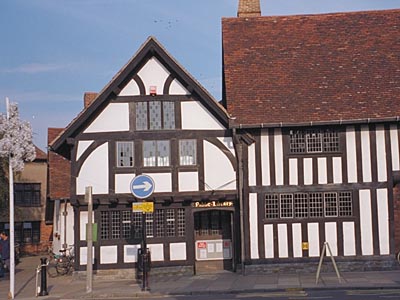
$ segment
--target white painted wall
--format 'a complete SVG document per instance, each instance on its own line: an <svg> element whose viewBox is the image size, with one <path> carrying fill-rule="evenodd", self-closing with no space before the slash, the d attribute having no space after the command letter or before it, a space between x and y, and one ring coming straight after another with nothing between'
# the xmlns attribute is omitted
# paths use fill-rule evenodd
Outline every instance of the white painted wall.
<svg viewBox="0 0 400 300"><path fill-rule="evenodd" d="M386 152L385 137L385 133L384 126L382 125L377 125L376 128L376 143L377 159L378 181L381 182L386 182L387 180L387 169Z"/></svg>
<svg viewBox="0 0 400 300"><path fill-rule="evenodd" d="M361 126L361 148L362 164L362 168L363 182L370 182L372 181L371 164L370 141L370 134L369 127L367 126Z"/></svg>
<svg viewBox="0 0 400 300"><path fill-rule="evenodd" d="M53 252L58 253L63 247L65 236L66 238L66 242L68 247L69 247L75 244L74 236L74 215L73 208L68 202L66 205L66 210L67 214L65 217L63 214L65 210L65 202L58 203L55 207L53 229ZM64 223L66 219L66 226L64 226ZM57 234L58 237L54 236Z"/></svg>
<svg viewBox="0 0 400 300"><path fill-rule="evenodd" d="M249 211L250 233L250 254L252 259L258 259L259 257L258 244L258 213L257 194L255 193L250 193L249 196Z"/></svg>
<svg viewBox="0 0 400 300"><path fill-rule="evenodd" d="M132 79L122 90L119 94L119 96L135 96L140 95L140 90L135 80Z"/></svg>
<svg viewBox="0 0 400 300"><path fill-rule="evenodd" d="M357 181L357 160L356 147L356 143L355 130L353 126L348 126L346 129L346 141L347 159L348 181L350 183L356 183Z"/></svg>
<svg viewBox="0 0 400 300"><path fill-rule="evenodd" d="M84 133L109 132L129 131L129 107L128 103L110 103L84 131Z"/></svg>
<svg viewBox="0 0 400 300"><path fill-rule="evenodd" d="M283 156L283 149L282 134L281 129L275 129L274 132L274 137L275 157L275 169L276 175L275 173L276 179L276 185L283 185L284 181L284 177Z"/></svg>
<svg viewBox="0 0 400 300"><path fill-rule="evenodd" d="M163 244L148 244L148 247L151 253L151 257L152 261L164 261L164 251Z"/></svg>
<svg viewBox="0 0 400 300"><path fill-rule="evenodd" d="M278 224L278 248L279 258L288 258L288 239L287 228L287 224Z"/></svg>
<svg viewBox="0 0 400 300"><path fill-rule="evenodd" d="M273 225L271 224L265 224L264 227L264 233L265 253L265 257L268 258L274 258L274 240Z"/></svg>
<svg viewBox="0 0 400 300"><path fill-rule="evenodd" d="M256 184L256 167L255 142L248 147L248 176L249 186L255 186Z"/></svg>
<svg viewBox="0 0 400 300"><path fill-rule="evenodd" d="M141 246L140 244L137 244L133 245L124 245L124 262L127 263L133 263L137 262L138 254L138 250Z"/></svg>
<svg viewBox="0 0 400 300"><path fill-rule="evenodd" d="M236 174L230 161L226 155L218 148L214 145L207 141L204 141L204 162L206 190L236 190Z"/></svg>
<svg viewBox="0 0 400 300"><path fill-rule="evenodd" d="M87 263L87 247L80 247L80 265L86 265ZM92 262L94 265L95 255L95 248L93 245L92 250Z"/></svg>
<svg viewBox="0 0 400 300"><path fill-rule="evenodd" d="M179 172L178 178L179 182L179 184L178 188L180 192L191 191L198 191L199 189L199 183L198 172Z"/></svg>
<svg viewBox="0 0 400 300"><path fill-rule="evenodd" d="M390 128L391 151L392 157L392 170L395 171L399 171L400 169L399 147L398 132L397 125L391 125Z"/></svg>
<svg viewBox="0 0 400 300"><path fill-rule="evenodd" d="M333 170L333 183L336 184L341 184L342 182L342 158L340 157L334 157L332 158Z"/></svg>
<svg viewBox="0 0 400 300"><path fill-rule="evenodd" d="M328 243L334 257L338 255L337 238L337 226L336 222L329 222L325 223L325 238L327 243ZM331 256L327 248L326 251L326 255L329 256Z"/></svg>
<svg viewBox="0 0 400 300"><path fill-rule="evenodd" d="M218 137L218 140L220 140L235 157L236 155L235 150L232 137Z"/></svg>
<svg viewBox="0 0 400 300"><path fill-rule="evenodd" d="M298 183L298 159L296 158L292 158L290 159L289 160L289 185L297 185Z"/></svg>
<svg viewBox="0 0 400 300"><path fill-rule="evenodd" d="M307 185L312 185L313 183L313 163L312 158L304 158L303 161L303 166L304 180L304 184Z"/></svg>
<svg viewBox="0 0 400 300"><path fill-rule="evenodd" d="M80 157L84 152L93 142L93 140L83 140L78 142L77 151L76 160L78 161Z"/></svg>
<svg viewBox="0 0 400 300"><path fill-rule="evenodd" d="M318 183L321 184L327 184L327 159L324 157L320 157L317 159L318 171Z"/></svg>
<svg viewBox="0 0 400 300"><path fill-rule="evenodd" d="M355 227L354 222L343 222L343 238L344 256L352 256L356 255L356 250L355 231Z"/></svg>
<svg viewBox="0 0 400 300"><path fill-rule="evenodd" d="M80 233L80 241L85 241L86 239L86 226L88 222L88 212L86 211L81 211L80 214L80 229L79 227ZM94 220L94 211L92 214L92 220Z"/></svg>
<svg viewBox="0 0 400 300"><path fill-rule="evenodd" d="M145 87L146 95L150 95L150 86L157 86L157 95L162 95L164 86L166 80L170 74L166 68L153 56L142 68L138 73L138 75L141 79Z"/></svg>
<svg viewBox="0 0 400 300"><path fill-rule="evenodd" d="M379 239L379 246L381 255L386 255L390 254L390 246L389 223L389 216L388 193L388 189L377 189L377 201L378 217Z"/></svg>
<svg viewBox="0 0 400 300"><path fill-rule="evenodd" d="M319 224L317 223L308 223L307 231L308 231L309 252L309 257L318 257L320 254L320 250L319 231Z"/></svg>
<svg viewBox="0 0 400 300"><path fill-rule="evenodd" d="M108 153L108 143L104 143L104 144L95 149L88 157L83 164L76 180L76 185L77 195L85 195L85 186L93 186L93 194L109 194L108 175L109 177L108 162L109 158Z"/></svg>
<svg viewBox="0 0 400 300"><path fill-rule="evenodd" d="M172 177L171 173L145 173L153 179L155 187L154 191L155 193L160 192L172 192Z"/></svg>
<svg viewBox="0 0 400 300"><path fill-rule="evenodd" d="M100 264L113 264L117 263L118 259L118 246L116 245L112 245L110 246L101 246L100 249Z"/></svg>
<svg viewBox="0 0 400 300"><path fill-rule="evenodd" d="M293 256L296 257L301 257L303 256L302 245L302 227L301 223L293 223L292 225L293 245Z"/></svg>
<svg viewBox="0 0 400 300"><path fill-rule="evenodd" d="M184 130L225 130L225 128L200 102L196 101L188 101L186 102L181 102L181 106L182 128Z"/></svg>
<svg viewBox="0 0 400 300"><path fill-rule="evenodd" d="M184 86L176 79L174 79L171 84L169 90L169 94L172 95L190 95L190 94Z"/></svg>
<svg viewBox="0 0 400 300"><path fill-rule="evenodd" d="M361 241L362 255L373 255L373 242L372 223L371 200L371 194L370 190L360 190L359 193L360 220L361 236Z"/></svg>
<svg viewBox="0 0 400 300"><path fill-rule="evenodd" d="M261 132L261 149L262 171L261 169L262 175L262 185L267 186L271 185L270 184L270 165L269 144L269 139L268 132L265 130Z"/></svg>
<svg viewBox="0 0 400 300"><path fill-rule="evenodd" d="M184 242L180 242L182 243L171 243L170 246L170 260L172 261L181 260L185 260L187 259L186 250L186 243Z"/></svg>
<svg viewBox="0 0 400 300"><path fill-rule="evenodd" d="M115 193L119 194L120 193L131 193L130 186L130 184L133 179L136 175L137 174L131 173L129 174L115 174Z"/></svg>

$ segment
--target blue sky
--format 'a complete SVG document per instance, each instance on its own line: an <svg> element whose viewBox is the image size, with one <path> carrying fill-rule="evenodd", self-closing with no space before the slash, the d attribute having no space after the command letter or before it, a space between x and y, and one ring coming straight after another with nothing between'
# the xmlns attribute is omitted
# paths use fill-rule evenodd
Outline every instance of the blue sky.
<svg viewBox="0 0 400 300"><path fill-rule="evenodd" d="M30 122L34 132L34 143L44 150L47 144L47 127L64 127L83 109L83 92L88 91L99 91L110 81L113 76L134 54L148 36L155 36L176 59L217 99L221 99L221 17L236 17L238 0L54 0L0 0L0 112L5 112L5 97L19 104L21 118ZM262 15L286 15L400 8L400 0L342 0L328 1L306 0L261 0Z"/></svg>

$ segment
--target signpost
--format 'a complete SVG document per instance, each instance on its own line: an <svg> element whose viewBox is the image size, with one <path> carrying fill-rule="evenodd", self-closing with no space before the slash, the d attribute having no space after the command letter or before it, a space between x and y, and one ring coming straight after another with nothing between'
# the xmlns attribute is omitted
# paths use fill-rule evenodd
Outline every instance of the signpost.
<svg viewBox="0 0 400 300"><path fill-rule="evenodd" d="M146 215L144 214L154 212L154 202L136 202L132 204L132 212L142 212L142 244L139 253L138 265L142 264L142 270L143 274L142 281L142 290L149 290L148 281L148 270L150 266L150 253L147 249L146 238L146 223L145 221ZM142 174L137 176L132 180L130 184L130 188L132 195L139 199L145 199L151 196L155 189L154 180L150 176Z"/></svg>

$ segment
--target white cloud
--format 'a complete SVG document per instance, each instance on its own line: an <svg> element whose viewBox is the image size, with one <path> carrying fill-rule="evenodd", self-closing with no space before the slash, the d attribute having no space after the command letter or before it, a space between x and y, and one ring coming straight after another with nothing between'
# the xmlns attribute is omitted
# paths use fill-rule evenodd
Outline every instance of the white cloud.
<svg viewBox="0 0 400 300"><path fill-rule="evenodd" d="M0 69L1 74L2 73L17 73L30 74L45 73L59 71L71 70L75 67L73 64L63 64L41 63L31 63L29 64L25 64L18 66L10 68L4 68Z"/></svg>

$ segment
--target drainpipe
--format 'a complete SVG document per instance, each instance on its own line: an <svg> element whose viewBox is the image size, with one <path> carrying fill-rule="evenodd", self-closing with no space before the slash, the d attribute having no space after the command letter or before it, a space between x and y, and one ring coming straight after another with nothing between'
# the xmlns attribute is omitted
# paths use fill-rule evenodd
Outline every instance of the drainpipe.
<svg viewBox="0 0 400 300"><path fill-rule="evenodd" d="M243 144L240 142L236 132L236 128L232 128L234 145L236 150L238 163L238 188L237 186L239 198L240 214L240 228L241 250L241 269L242 275L245 275L245 263L244 265L245 257L245 250L244 227L244 216L243 207L244 207L243 194Z"/></svg>
<svg viewBox="0 0 400 300"><path fill-rule="evenodd" d="M65 198L64 210L63 214L64 218L64 242L62 248L65 249L68 247L67 242L67 214L68 216L67 207L67 198Z"/></svg>

